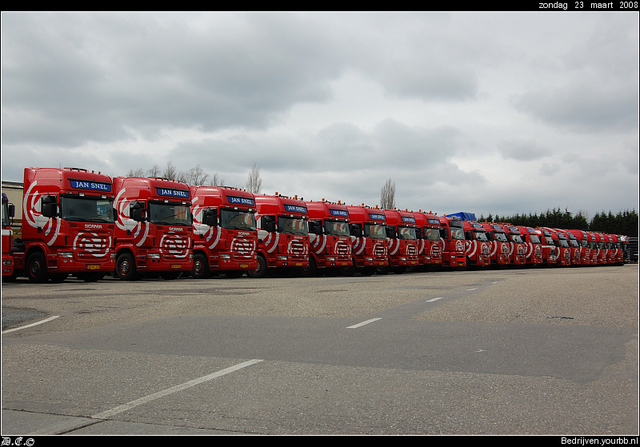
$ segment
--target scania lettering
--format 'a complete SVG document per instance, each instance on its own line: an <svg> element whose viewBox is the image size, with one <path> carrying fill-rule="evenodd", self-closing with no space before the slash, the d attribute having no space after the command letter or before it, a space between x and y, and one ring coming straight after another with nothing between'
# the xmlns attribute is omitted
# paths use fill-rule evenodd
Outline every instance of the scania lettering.
<svg viewBox="0 0 640 447"><path fill-rule="evenodd" d="M22 240L15 240L14 254L14 274L27 276L30 281L40 283L50 279L55 282L63 281L70 274L86 281L94 281L113 271L115 265L113 191L112 179L108 176L78 168L25 168L24 172L22 212Z"/></svg>
<svg viewBox="0 0 640 447"><path fill-rule="evenodd" d="M416 231L418 242L418 254L421 266L442 266L442 259L443 243L440 234L440 220L438 216L432 213L428 213L420 211L413 213L416 223Z"/></svg>
<svg viewBox="0 0 640 447"><path fill-rule="evenodd" d="M308 212L304 201L300 200L295 196L291 198L277 194L273 196L261 195L255 195L257 211L256 215L258 234L258 251L257 255L258 267L247 274L252 277L262 277L266 275L269 269L291 269L300 274L304 268L309 268L309 251Z"/></svg>
<svg viewBox="0 0 640 447"><path fill-rule="evenodd" d="M191 270L193 265L192 242L193 233L190 196L190 187L184 183L155 177L114 177L114 184L117 215L116 228L116 276L123 280L139 279L145 276L150 277L159 276L165 279L174 279Z"/></svg>
<svg viewBox="0 0 640 447"><path fill-rule="evenodd" d="M336 274L343 269L348 270L353 263L351 241L349 226L349 212L345 204L328 202L323 199L321 202L306 201L309 219L309 232L310 244L309 267L303 270L305 274L313 275L319 273Z"/></svg>
<svg viewBox="0 0 640 447"><path fill-rule="evenodd" d="M255 198L252 193L234 188L209 186L192 186L190 190L192 202L191 211L193 218L193 268L190 275L195 278L207 278L213 273L222 273L229 277L238 277L249 271L254 270L258 267L257 254L257 230L255 216L256 211Z"/></svg>
<svg viewBox="0 0 640 447"><path fill-rule="evenodd" d="M12 248L13 240L13 234L11 228L11 218L14 216L15 210L14 204L10 204L4 191L2 194L2 237L1 241L2 245L2 274L3 278L12 278L14 269L13 252Z"/></svg>
<svg viewBox="0 0 640 447"><path fill-rule="evenodd" d="M454 218L450 218L446 216L440 217L440 222L442 230L443 250L442 260L443 266L450 267L466 267L465 242L463 223L458 217Z"/></svg>

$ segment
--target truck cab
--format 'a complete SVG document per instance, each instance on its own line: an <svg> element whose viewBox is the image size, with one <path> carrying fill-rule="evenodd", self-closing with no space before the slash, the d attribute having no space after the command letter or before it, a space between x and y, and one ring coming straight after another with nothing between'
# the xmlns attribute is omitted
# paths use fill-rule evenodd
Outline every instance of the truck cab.
<svg viewBox="0 0 640 447"><path fill-rule="evenodd" d="M465 253L467 266L472 267L483 267L491 264L490 247L490 242L487 236L487 232L483 225L476 222L463 221L463 227L465 234Z"/></svg>
<svg viewBox="0 0 640 447"><path fill-rule="evenodd" d="M438 216L432 213L427 213L420 211L413 213L416 223L417 230L416 231L418 242L418 253L421 265L426 266L442 266L442 247L443 243L440 234L440 220Z"/></svg>
<svg viewBox="0 0 640 447"><path fill-rule="evenodd" d="M528 246L522 236L521 231L517 226L509 225L505 225L504 227L508 239L510 244L510 255L513 265L526 265L527 261L526 256Z"/></svg>
<svg viewBox="0 0 640 447"><path fill-rule="evenodd" d="M384 210L387 226L386 225L388 249L389 263L390 268L397 272L403 272L412 267L417 267L420 263L418 255L418 245L416 221L412 212L395 210Z"/></svg>
<svg viewBox="0 0 640 447"><path fill-rule="evenodd" d="M536 266L543 263L542 244L539 234L534 228L525 226L515 226L520 232L520 234L525 243L526 249L525 253L526 265Z"/></svg>
<svg viewBox="0 0 640 447"><path fill-rule="evenodd" d="M249 276L256 278L265 276L270 268L295 270L301 273L302 269L309 267L309 248L308 213L306 203L296 197L281 196L277 192L275 196L257 195L255 197L257 211L256 215L258 234L258 251L257 255L258 265L256 269L249 271Z"/></svg>
<svg viewBox="0 0 640 447"><path fill-rule="evenodd" d="M465 237L463 225L463 221L459 218L455 217L450 218L445 215L440 217L441 233L444 247L442 257L443 266L450 267L466 267L465 241Z"/></svg>
<svg viewBox="0 0 640 447"><path fill-rule="evenodd" d="M24 169L22 237L14 247L14 273L26 275L31 282L41 283L50 280L55 282L62 281L70 274L86 281L94 281L113 271L115 264L114 239L114 192L111 178L103 174L78 168L30 168Z"/></svg>
<svg viewBox="0 0 640 447"><path fill-rule="evenodd" d="M568 240L565 234L558 230L551 228L544 227L543 230L546 230L550 236L556 248L556 264L562 266L567 266L571 265L571 248L569 244Z"/></svg>
<svg viewBox="0 0 640 447"><path fill-rule="evenodd" d="M494 223L482 223L483 226L486 231L487 238L489 241L489 255L491 260L491 264L498 266L510 265L512 261L515 252L513 242L509 241L507 234L503 225Z"/></svg>
<svg viewBox="0 0 640 447"><path fill-rule="evenodd" d="M161 277L165 279L174 279L192 270L193 263L192 242L193 234L190 187L184 183L155 177L114 177L114 184L117 215L116 228L116 276L123 280L131 280L143 277Z"/></svg>
<svg viewBox="0 0 640 447"><path fill-rule="evenodd" d="M378 269L385 269L389 265L386 226L386 217L383 211L377 208L368 207L364 205L358 206L347 206L350 219L350 232L352 244L352 251L353 265L351 269L348 269L348 274L357 271L366 276L370 276Z"/></svg>
<svg viewBox="0 0 640 447"><path fill-rule="evenodd" d="M310 244L309 267L303 271L307 274L313 275L321 272L333 274L337 274L340 270L349 268L353 263L352 256L351 237L349 227L350 221L348 208L343 204L328 202L323 199L321 202L306 201L309 219L309 232Z"/></svg>
<svg viewBox="0 0 640 447"><path fill-rule="evenodd" d="M257 231L255 215L256 207L254 194L235 188L211 186L191 186L191 211L193 218L193 267L190 275L195 278L207 278L213 273L222 273L229 277L238 277L249 271L254 270L258 267L257 254Z"/></svg>

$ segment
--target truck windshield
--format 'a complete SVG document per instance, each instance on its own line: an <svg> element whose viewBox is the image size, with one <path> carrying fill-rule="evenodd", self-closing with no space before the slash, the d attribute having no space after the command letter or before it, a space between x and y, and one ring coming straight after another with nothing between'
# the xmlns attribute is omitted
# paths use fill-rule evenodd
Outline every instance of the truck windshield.
<svg viewBox="0 0 640 447"><path fill-rule="evenodd" d="M439 229L435 228L425 228L425 239L431 241L438 241L440 238L440 233Z"/></svg>
<svg viewBox="0 0 640 447"><path fill-rule="evenodd" d="M530 234L529 236L531 243L536 244L540 244L540 240L538 236L536 235Z"/></svg>
<svg viewBox="0 0 640 447"><path fill-rule="evenodd" d="M518 243L522 243L524 242L521 237L520 235L516 234L512 234L510 235L512 242Z"/></svg>
<svg viewBox="0 0 640 447"><path fill-rule="evenodd" d="M221 226L226 229L248 230L251 231L256 230L256 223L254 213L237 210L222 209L220 214Z"/></svg>
<svg viewBox="0 0 640 447"><path fill-rule="evenodd" d="M98 199L89 197L85 198L68 197L60 196L60 217L65 220L71 221L88 222L93 222L114 223L113 200L109 199Z"/></svg>
<svg viewBox="0 0 640 447"><path fill-rule="evenodd" d="M374 239L386 239L386 233L385 226L380 224L365 224L365 236Z"/></svg>
<svg viewBox="0 0 640 447"><path fill-rule="evenodd" d="M508 242L508 240L505 234L506 233L494 233L494 237L496 241L503 242Z"/></svg>
<svg viewBox="0 0 640 447"><path fill-rule="evenodd" d="M475 233L474 231L474 238L479 241L484 241L484 242L488 241L488 239L485 232L480 231L476 231Z"/></svg>
<svg viewBox="0 0 640 447"><path fill-rule="evenodd" d="M278 228L281 233L299 235L308 235L308 228L307 223L305 219L285 216L278 216Z"/></svg>
<svg viewBox="0 0 640 447"><path fill-rule="evenodd" d="M149 203L149 222L155 224L177 225L188 226L192 226L192 217L189 206L185 205L172 204L168 203Z"/></svg>
<svg viewBox="0 0 640 447"><path fill-rule="evenodd" d="M399 227L398 230L398 235L399 239L406 240L416 240L416 235L415 228L409 227Z"/></svg>
<svg viewBox="0 0 640 447"><path fill-rule="evenodd" d="M325 220L325 229L327 234L333 236L350 236L348 225L345 221L337 221Z"/></svg>
<svg viewBox="0 0 640 447"><path fill-rule="evenodd" d="M462 228L458 227L452 227L454 226L450 227L451 239L458 240L464 240L464 232Z"/></svg>

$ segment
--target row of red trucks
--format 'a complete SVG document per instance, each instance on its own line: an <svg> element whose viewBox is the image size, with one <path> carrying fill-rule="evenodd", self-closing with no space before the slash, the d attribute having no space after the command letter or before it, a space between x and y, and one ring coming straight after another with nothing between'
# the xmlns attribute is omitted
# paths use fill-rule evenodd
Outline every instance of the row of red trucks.
<svg viewBox="0 0 640 447"><path fill-rule="evenodd" d="M231 277L247 274L252 277L261 277L273 269L293 269L304 274L335 273L370 275L377 272L402 272L420 266L469 267L515 265L590 265L622 263L626 237L585 231L526 227L475 221L475 216L465 213L441 216L432 213L391 210L322 201L305 201L296 197L257 195L235 188L208 186L193 186L161 178L113 177L77 168L25 168L22 207L22 239L12 241L10 221L15 209L3 194L3 279L25 276L33 282L61 281L70 275L91 282L112 274L125 281L149 276L173 279L186 274L198 279L221 273Z"/></svg>

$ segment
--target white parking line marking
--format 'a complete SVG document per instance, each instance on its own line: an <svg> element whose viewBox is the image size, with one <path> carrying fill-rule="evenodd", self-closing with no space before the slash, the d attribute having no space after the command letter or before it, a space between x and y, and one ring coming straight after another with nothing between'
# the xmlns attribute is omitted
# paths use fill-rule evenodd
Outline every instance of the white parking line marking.
<svg viewBox="0 0 640 447"><path fill-rule="evenodd" d="M51 321L59 317L60 316L53 316L46 319L27 325L15 328L2 331L2 334L4 334L15 331L31 327Z"/></svg>
<svg viewBox="0 0 640 447"><path fill-rule="evenodd" d="M438 297L425 301L428 302L434 302L438 300L445 298L443 297Z"/></svg>
<svg viewBox="0 0 640 447"><path fill-rule="evenodd" d="M253 359L219 371L206 376L201 377L153 394L140 398L95 415L91 418L98 419L105 419L128 410L132 408L149 402L176 392L184 390L197 385L214 379L238 370L263 361L259 359Z"/></svg>
<svg viewBox="0 0 640 447"><path fill-rule="evenodd" d="M472 291L478 289L476 288L469 288L471 289L467 289L467 291Z"/></svg>
<svg viewBox="0 0 640 447"><path fill-rule="evenodd" d="M380 318L374 318L348 327L347 328L351 329L360 327L365 325L376 321L382 319Z"/></svg>

